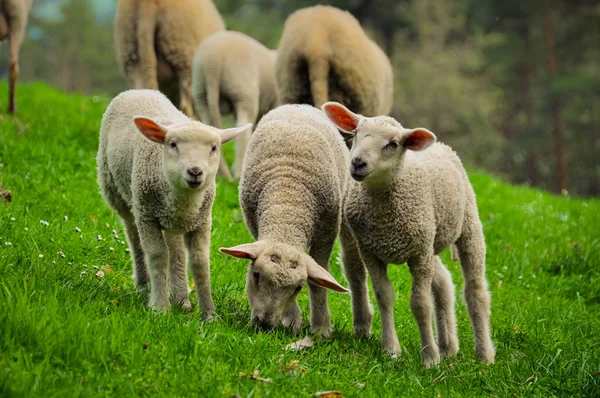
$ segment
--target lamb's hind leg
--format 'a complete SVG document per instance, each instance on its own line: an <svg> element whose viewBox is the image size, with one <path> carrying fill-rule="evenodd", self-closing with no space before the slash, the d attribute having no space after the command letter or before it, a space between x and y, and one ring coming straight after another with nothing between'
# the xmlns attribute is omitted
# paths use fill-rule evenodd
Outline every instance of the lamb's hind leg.
<svg viewBox="0 0 600 398"><path fill-rule="evenodd" d="M248 130L240 134L235 141L235 160L233 164L233 176L236 178L240 178L246 151L251 135L251 131ZM238 127L250 123L255 123L258 116L258 98L255 98L253 104L249 99L244 103L236 105L236 124Z"/></svg>
<svg viewBox="0 0 600 398"><path fill-rule="evenodd" d="M449 357L456 355L459 349L455 311L455 291L449 271L444 267L438 255L433 257L434 273L432 284L432 290L434 301L439 350L441 355Z"/></svg>
<svg viewBox="0 0 600 398"><path fill-rule="evenodd" d="M484 237L481 224L477 216L465 220L462 234L456 243L458 249L464 280L464 295L471 321L475 337L475 352L483 363L493 363L495 354L490 334L489 322L490 314L490 296L485 275L485 261L486 251Z"/></svg>
<svg viewBox="0 0 600 398"><path fill-rule="evenodd" d="M418 326L421 340L421 355L423 363L427 367L438 364L440 360L439 350L433 336L432 321L432 283L434 272L433 265L433 254L422 255L409 260L408 263L412 278L412 285L410 303L410 307Z"/></svg>
<svg viewBox="0 0 600 398"><path fill-rule="evenodd" d="M185 310L191 310L191 305L189 297L185 247L183 235L165 233L166 242L169 249L169 261L170 265L169 274L170 290L171 300L176 304L181 306Z"/></svg>
<svg viewBox="0 0 600 398"><path fill-rule="evenodd" d="M331 335L332 327L330 317L330 312L327 299L327 289L313 284L309 284L311 309L311 329L312 333L320 332L322 337L327 338ZM336 236L335 230L330 236L325 235L322 239L318 239L316 243L311 247L310 252L311 257L322 267L328 271L329 269L329 261Z"/></svg>
<svg viewBox="0 0 600 398"><path fill-rule="evenodd" d="M19 53L21 44L23 40L24 32L23 21L20 19L11 26L10 40L10 50L9 83L9 98L8 113L13 114L15 111L15 100L16 82L19 75Z"/></svg>
<svg viewBox="0 0 600 398"><path fill-rule="evenodd" d="M137 227L132 213L128 210L121 210L119 214L123 220L133 264L133 278L137 289L140 294L144 294L147 292L149 279L144 256Z"/></svg>
<svg viewBox="0 0 600 398"><path fill-rule="evenodd" d="M345 275L348 281L351 292L353 321L355 335L366 337L370 335L373 315L373 310L370 304L368 292L367 277L367 270L361 258L357 243L351 232L349 227L343 223L340 233L340 241L342 252L342 259Z"/></svg>

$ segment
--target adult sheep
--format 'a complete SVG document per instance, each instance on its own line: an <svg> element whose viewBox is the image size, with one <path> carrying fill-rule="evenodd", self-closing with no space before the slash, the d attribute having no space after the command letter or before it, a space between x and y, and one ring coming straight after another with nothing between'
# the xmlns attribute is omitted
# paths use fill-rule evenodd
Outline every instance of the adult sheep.
<svg viewBox="0 0 600 398"><path fill-rule="evenodd" d="M306 103L319 107L327 101L338 101L356 112L369 116L388 114L391 110L393 99L393 81L391 63L384 53L373 41L368 38L357 20L349 13L330 6L315 6L296 11L287 18L278 50L278 56L276 64L276 73L280 103Z"/></svg>
<svg viewBox="0 0 600 398"><path fill-rule="evenodd" d="M418 326L421 338L421 357L426 366L436 365L440 360L440 353L451 357L459 351L454 304L454 289L450 274L439 259L439 252L454 244L458 250L464 279L464 294L475 337L475 352L482 362L492 363L495 355L489 329L490 299L485 273L485 261L486 247L474 192L460 160L450 147L437 142L434 134L423 128L407 129L391 117L383 116L368 118L351 112L341 104L328 102L323 107L324 112L343 131L354 136L349 167L352 178L344 203L344 215L357 240L360 257L355 259L353 267L345 267L353 294L353 308L360 311L353 315L361 320L354 328L361 334L370 329L372 317L367 304L366 277L360 259L364 261L370 275L381 316L383 349L393 354L400 354L400 347L395 329L393 312L394 292L387 274L388 264L408 264L412 279L410 307ZM433 308L435 312L438 339L436 344L431 323Z"/></svg>
<svg viewBox="0 0 600 398"><path fill-rule="evenodd" d="M272 328L280 322L297 333L301 326L301 312L295 299L299 291L309 281L312 332L328 338L332 329L326 291L322 286L341 292L348 292L328 272L330 254L340 227L343 195L346 189L348 152L338 131L319 110L307 105L284 105L273 110L263 117L250 140L242 172L239 197L246 225L257 242L226 248L220 248L221 252L235 257L252 260L247 273L246 290L254 324L266 328ZM305 252L310 248L310 256Z"/></svg>
<svg viewBox="0 0 600 398"><path fill-rule="evenodd" d="M16 83L19 73L19 57L20 47L24 38L28 17L32 4L32 0L0 0L0 42L8 38L10 47L9 50L9 92L8 113L13 114L15 111L15 97Z"/></svg>
<svg viewBox="0 0 600 398"><path fill-rule="evenodd" d="M192 65L194 51L201 42L212 33L224 30L225 26L221 16L211 0L118 0L114 26L115 43L118 60L128 80L130 88L161 89L180 110L190 117L194 114L191 93Z"/></svg>
<svg viewBox="0 0 600 398"><path fill-rule="evenodd" d="M277 105L277 95L274 69L275 65L276 53L252 38L238 32L226 31L214 33L201 43L195 53L193 64L192 93L197 116L203 123L222 128L222 114L234 113L237 127L250 123L255 123L265 114ZM236 139L236 153L233 168L233 176L239 178L247 145L250 137L250 130ZM219 171L225 178L232 179L230 171L223 157Z"/></svg>
<svg viewBox="0 0 600 398"><path fill-rule="evenodd" d="M215 177L223 144L251 126L222 130L191 120L181 112L162 94L155 90L129 90L117 96L108 107L102 119L97 160L98 183L107 202L119 215L123 221L131 250L134 267L134 280L139 291L144 292L149 279L151 286L149 306L162 310L169 307L169 289L174 302L190 309L185 259L187 251L201 313L204 319L212 319L215 313L211 295L209 258L212 204L215 196ZM170 280L170 290L166 285Z"/></svg>

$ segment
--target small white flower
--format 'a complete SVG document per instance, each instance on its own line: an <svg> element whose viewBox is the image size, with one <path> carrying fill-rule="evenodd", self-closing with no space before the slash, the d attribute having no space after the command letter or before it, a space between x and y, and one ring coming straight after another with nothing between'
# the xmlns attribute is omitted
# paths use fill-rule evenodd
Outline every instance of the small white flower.
<svg viewBox="0 0 600 398"><path fill-rule="evenodd" d="M126 248L126 252L130 252L130 248L128 248L130 247Z"/></svg>
<svg viewBox="0 0 600 398"><path fill-rule="evenodd" d="M110 228L110 224L106 223L106 228Z"/></svg>
<svg viewBox="0 0 600 398"><path fill-rule="evenodd" d="M114 235L118 235L117 231L114 229L112 231L113 236Z"/></svg>
<svg viewBox="0 0 600 398"><path fill-rule="evenodd" d="M45 256L43 254L39 254L39 258L43 258Z"/></svg>
<svg viewBox="0 0 600 398"><path fill-rule="evenodd" d="M60 257L65 258L65 256L64 252L60 251L57 252L57 253Z"/></svg>
<svg viewBox="0 0 600 398"><path fill-rule="evenodd" d="M521 275L519 275L518 278L520 280L524 277Z"/></svg>
<svg viewBox="0 0 600 398"><path fill-rule="evenodd" d="M79 227L75 227L75 231L79 233L81 232L81 229Z"/></svg>
<svg viewBox="0 0 600 398"><path fill-rule="evenodd" d="M96 276L101 278L104 277L104 272L100 270L96 273Z"/></svg>
<svg viewBox="0 0 600 398"><path fill-rule="evenodd" d="M95 265L92 267L95 269L99 269L99 267Z"/></svg>
<svg viewBox="0 0 600 398"><path fill-rule="evenodd" d="M56 261L51 262L55 265L56 263Z"/></svg>
<svg viewBox="0 0 600 398"><path fill-rule="evenodd" d="M541 296L540 298L538 295L537 300L541 300Z"/></svg>
<svg viewBox="0 0 600 398"><path fill-rule="evenodd" d="M122 240L120 241L121 245L124 245L125 243L126 242Z"/></svg>
<svg viewBox="0 0 600 398"><path fill-rule="evenodd" d="M49 222L48 222L44 220L40 220L40 224L47 226L49 225Z"/></svg>
<svg viewBox="0 0 600 398"><path fill-rule="evenodd" d="M98 241L102 241L102 236L100 235L98 235L97 238Z"/></svg>
<svg viewBox="0 0 600 398"><path fill-rule="evenodd" d="M24 228L25 232L28 232L28 228L26 227Z"/></svg>
<svg viewBox="0 0 600 398"><path fill-rule="evenodd" d="M114 251L115 250L114 247L110 247L109 249L110 251Z"/></svg>
<svg viewBox="0 0 600 398"><path fill-rule="evenodd" d="M86 272L88 271L83 270L85 271L81 271L80 276L82 276L88 273Z"/></svg>
<svg viewBox="0 0 600 398"><path fill-rule="evenodd" d="M68 262L68 265L72 265L72 262Z"/></svg>
<svg viewBox="0 0 600 398"><path fill-rule="evenodd" d="M16 221L16 218L12 217L11 216L11 221Z"/></svg>
<svg viewBox="0 0 600 398"><path fill-rule="evenodd" d="M532 274L532 278L535 279L537 276L534 274Z"/></svg>
<svg viewBox="0 0 600 398"><path fill-rule="evenodd" d="M66 215L63 217L64 221L68 221L69 219L70 218Z"/></svg>
<svg viewBox="0 0 600 398"><path fill-rule="evenodd" d="M83 236L81 234L80 236L80 240L82 240Z"/></svg>
<svg viewBox="0 0 600 398"><path fill-rule="evenodd" d="M12 242L8 241L6 242L5 243L6 246L11 246L12 244Z"/></svg>

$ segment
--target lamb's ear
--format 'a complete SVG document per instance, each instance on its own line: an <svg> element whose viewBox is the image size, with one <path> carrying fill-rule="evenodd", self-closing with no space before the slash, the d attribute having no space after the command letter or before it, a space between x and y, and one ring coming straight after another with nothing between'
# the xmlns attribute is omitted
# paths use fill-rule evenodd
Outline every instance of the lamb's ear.
<svg viewBox="0 0 600 398"><path fill-rule="evenodd" d="M261 254L264 249L264 245L259 241L257 242L235 246L230 248L219 248L220 252L237 258L255 260Z"/></svg>
<svg viewBox="0 0 600 398"><path fill-rule="evenodd" d="M308 277L309 281L320 286L339 292L346 293L350 293L350 291L335 280L333 276L327 271L319 265L310 257L306 262Z"/></svg>
<svg viewBox="0 0 600 398"><path fill-rule="evenodd" d="M405 148L415 151L420 151L425 149L431 145L436 142L436 136L430 131L424 128L416 128L409 131L409 133L406 137L403 144Z"/></svg>
<svg viewBox="0 0 600 398"><path fill-rule="evenodd" d="M219 129L218 131L221 136L221 143L223 144L233 139L239 135L240 134L248 130L252 131L252 123L249 123L243 126L226 129L221 130Z"/></svg>
<svg viewBox="0 0 600 398"><path fill-rule="evenodd" d="M328 118L342 131L349 134L354 134L360 121L362 116L354 113L341 104L336 102L326 102L321 108Z"/></svg>
<svg viewBox="0 0 600 398"><path fill-rule="evenodd" d="M140 132L147 138L152 141L160 144L164 144L166 134L168 129L153 120L152 119L140 116L136 116L134 119L134 123Z"/></svg>

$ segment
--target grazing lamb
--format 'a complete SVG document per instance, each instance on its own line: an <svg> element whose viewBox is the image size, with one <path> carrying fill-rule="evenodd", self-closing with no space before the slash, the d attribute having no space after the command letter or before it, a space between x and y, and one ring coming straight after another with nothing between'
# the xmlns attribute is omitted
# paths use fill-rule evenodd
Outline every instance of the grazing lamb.
<svg viewBox="0 0 600 398"><path fill-rule="evenodd" d="M215 33L202 42L196 51L193 62L192 91L196 113L202 122L220 128L222 127L221 115L234 112L237 126L242 126L249 122L254 123L277 105L277 95L274 69L276 52L270 50L257 41L241 33L229 31ZM233 177L240 177L244 156L251 132L240 135L236 140L236 157L233 167ZM232 176L223 156L219 170L220 174L231 180Z"/></svg>
<svg viewBox="0 0 600 398"><path fill-rule="evenodd" d="M464 293L474 332L476 353L483 362L490 363L494 361L494 350L489 332L490 297L485 276L485 243L474 192L459 158L449 147L436 141L435 135L424 128L406 129L392 118L384 116L369 118L353 113L339 103L328 102L321 108L342 131L355 135L351 153L350 172L354 181L350 183L344 204L344 214L358 242L359 251L371 277L382 321L382 344L384 349L393 354L401 353L394 325L393 307L394 293L387 274L387 264L401 264L407 262L412 276L412 284L410 306L420 331L423 363L427 366L439 363L440 353L451 357L459 351L454 308L454 288L450 275L438 256L441 251L453 244L457 247L465 282ZM359 277L348 276L353 294L353 309L367 309L366 276L355 264ZM354 313L363 322L355 325L355 330L360 333L370 330L371 314ZM431 319L433 307L435 311L438 341L434 341Z"/></svg>
<svg viewBox="0 0 600 398"><path fill-rule="evenodd" d="M12 115L15 111L15 97L16 83L19 73L19 57L20 47L24 38L28 17L32 4L32 0L0 0L0 42L8 38L10 46L9 61L9 94L8 113Z"/></svg>
<svg viewBox="0 0 600 398"><path fill-rule="evenodd" d="M108 107L102 119L99 150L97 155L98 181L105 199L123 220L134 262L134 280L139 291L144 292L148 281L147 264L151 283L150 306L162 310L169 307L168 279L173 300L187 309L191 308L189 300L185 259L186 248L198 298L200 311L204 319L211 319L215 315L210 286L209 254L212 205L215 193L215 177L219 163L221 144L230 140L245 130L251 129L251 125L225 130L220 130L190 119L174 107L164 95L154 90L129 90L117 96Z"/></svg>
<svg viewBox="0 0 600 398"><path fill-rule="evenodd" d="M265 328L273 328L280 320L295 333L301 329L301 312L295 298L308 278L311 303L311 331L327 338L331 333L330 313L327 302L327 291L319 286L342 292L349 292L328 273L330 254L340 227L343 195L346 189L348 152L337 130L318 109L305 105L284 105L273 110L263 117L250 140L242 172L239 197L246 224L256 242L229 248L220 248L220 252L236 257L252 260L247 273L246 290L251 309L253 324ZM310 256L305 253L310 247Z"/></svg>
<svg viewBox="0 0 600 398"><path fill-rule="evenodd" d="M368 116L387 114L391 111L393 96L392 68L389 60L382 50L368 38L357 20L349 13L330 6L315 6L296 11L288 17L278 49L276 73L280 103L307 103L319 107L328 100L340 102L354 110Z"/></svg>
<svg viewBox="0 0 600 398"><path fill-rule="evenodd" d="M118 0L114 28L115 43L118 60L129 82L130 88L141 89L160 89L188 116L193 116L193 109L191 92L192 62L195 49L209 34L226 29L224 23L218 11L211 0Z"/></svg>

